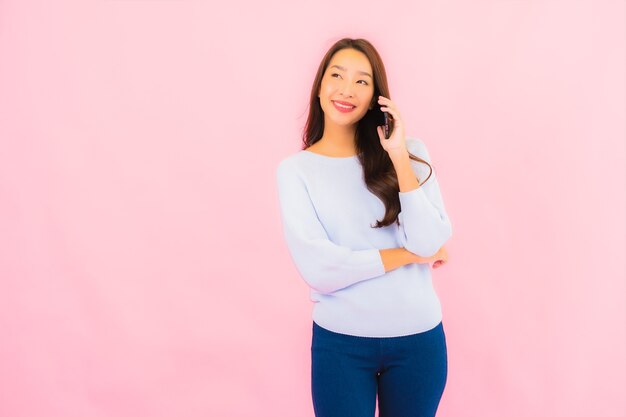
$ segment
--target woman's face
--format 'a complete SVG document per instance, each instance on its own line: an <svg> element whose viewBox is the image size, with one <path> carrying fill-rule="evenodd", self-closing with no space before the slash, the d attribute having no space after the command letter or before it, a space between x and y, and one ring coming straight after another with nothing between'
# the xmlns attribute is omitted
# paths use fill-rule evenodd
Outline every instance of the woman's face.
<svg viewBox="0 0 626 417"><path fill-rule="evenodd" d="M350 126L357 123L367 112L372 102L374 91L374 83L371 65L366 55L359 51L352 49L342 49L334 54L322 78L319 94L320 104L324 113L325 125L332 123L343 126Z"/></svg>

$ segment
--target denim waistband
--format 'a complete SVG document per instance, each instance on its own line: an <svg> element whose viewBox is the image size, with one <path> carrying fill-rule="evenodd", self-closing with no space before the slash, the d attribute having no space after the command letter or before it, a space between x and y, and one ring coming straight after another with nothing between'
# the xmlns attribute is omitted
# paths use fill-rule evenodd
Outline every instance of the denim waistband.
<svg viewBox="0 0 626 417"><path fill-rule="evenodd" d="M369 342L388 341L408 342L414 339L422 339L429 336L443 331L443 324L441 320L435 327L426 331L408 335L385 337L359 336L335 332L327 329L319 325L313 320L313 336L318 338L339 340L348 342L349 341L365 343Z"/></svg>

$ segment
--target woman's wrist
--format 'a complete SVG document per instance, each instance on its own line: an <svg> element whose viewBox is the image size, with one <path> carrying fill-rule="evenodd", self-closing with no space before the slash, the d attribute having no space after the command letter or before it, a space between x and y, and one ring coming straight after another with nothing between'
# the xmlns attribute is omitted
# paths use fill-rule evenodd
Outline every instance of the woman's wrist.
<svg viewBox="0 0 626 417"><path fill-rule="evenodd" d="M405 147L401 147L396 149L390 150L388 152L389 156L393 164L401 163L409 161L410 163L410 159L408 149Z"/></svg>
<svg viewBox="0 0 626 417"><path fill-rule="evenodd" d="M433 257L423 257L416 254L405 249L408 254L409 258L411 261L411 263L429 263L434 259L434 255Z"/></svg>

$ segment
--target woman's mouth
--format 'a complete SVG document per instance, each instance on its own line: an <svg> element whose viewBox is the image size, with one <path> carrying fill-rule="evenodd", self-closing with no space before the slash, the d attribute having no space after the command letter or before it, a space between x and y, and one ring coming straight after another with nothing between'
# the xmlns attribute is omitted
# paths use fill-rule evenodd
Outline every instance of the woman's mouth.
<svg viewBox="0 0 626 417"><path fill-rule="evenodd" d="M337 101L333 101L333 104L336 109L341 112L345 113L350 112L354 110L356 106L349 104L351 103Z"/></svg>

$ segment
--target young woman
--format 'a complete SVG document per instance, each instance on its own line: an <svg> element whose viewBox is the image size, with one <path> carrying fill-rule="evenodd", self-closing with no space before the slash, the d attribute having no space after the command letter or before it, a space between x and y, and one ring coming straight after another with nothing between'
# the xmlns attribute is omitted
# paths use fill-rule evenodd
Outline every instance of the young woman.
<svg viewBox="0 0 626 417"><path fill-rule="evenodd" d="M314 303L311 353L313 406L317 417L374 417L377 397L380 417L422 417L435 415L447 379L447 355L440 303L432 285L431 270L447 262L447 254L443 246L451 235L451 227L425 145L418 139L406 138L401 113L390 98L384 66L375 48L365 39L342 39L333 45L320 63L311 93L309 113L303 136L304 149L280 161L276 173L284 236L295 265L310 289L311 299ZM387 139L382 128L382 111L391 116L391 134Z"/></svg>

